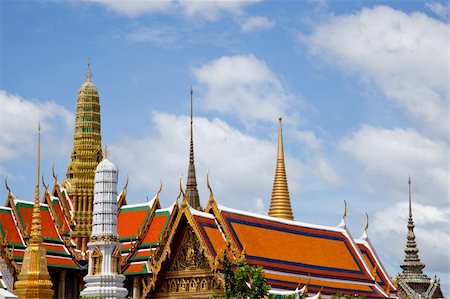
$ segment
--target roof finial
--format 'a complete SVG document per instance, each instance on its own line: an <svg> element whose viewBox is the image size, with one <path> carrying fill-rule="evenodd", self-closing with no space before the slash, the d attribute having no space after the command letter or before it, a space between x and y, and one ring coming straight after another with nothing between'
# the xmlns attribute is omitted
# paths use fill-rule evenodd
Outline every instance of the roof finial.
<svg viewBox="0 0 450 299"><path fill-rule="evenodd" d="M191 84L190 91L190 109L191 125L193 121L193 89Z"/></svg>
<svg viewBox="0 0 450 299"><path fill-rule="evenodd" d="M110 152L107 146L105 146L103 150L103 158L105 159L109 159L110 155Z"/></svg>
<svg viewBox="0 0 450 299"><path fill-rule="evenodd" d="M157 193L157 196L159 196L159 195L162 191L163 185L162 180L160 180L160 185L159 189Z"/></svg>
<svg viewBox="0 0 450 299"><path fill-rule="evenodd" d="M345 199L344 201L344 212L342 218L343 219L345 219L347 215L347 203Z"/></svg>
<svg viewBox="0 0 450 299"><path fill-rule="evenodd" d="M48 186L49 185L45 184L44 175L42 175L42 184L45 189L48 190Z"/></svg>
<svg viewBox="0 0 450 299"><path fill-rule="evenodd" d="M92 75L90 67L91 63L89 58L88 57L87 64L86 79L87 82L91 82Z"/></svg>
<svg viewBox="0 0 450 299"><path fill-rule="evenodd" d="M278 134L278 142L277 161L273 186L270 208L269 209L269 216L291 220L294 218L292 212L289 193L286 174L284 160L283 138L282 135L282 119L283 118L279 117Z"/></svg>
<svg viewBox="0 0 450 299"><path fill-rule="evenodd" d="M215 200L214 199L212 187L211 188L209 177L210 171L208 168L207 177L206 175L207 184L207 188L208 188L210 192L209 203L210 203Z"/></svg>
<svg viewBox="0 0 450 299"><path fill-rule="evenodd" d="M405 249L405 257L404 261L400 267L403 269L402 275L419 280L424 279L424 275L422 270L425 266L422 262L421 264L418 254L419 251L415 240L414 225L412 214L412 209L411 186L411 179L409 176L408 180L409 190L409 214L407 228L408 228L406 248Z"/></svg>
<svg viewBox="0 0 450 299"><path fill-rule="evenodd" d="M188 173L186 185L186 198L191 206L196 209L201 210L201 208L199 196L197 186L195 169L194 158L194 154L193 131L193 89L191 85L190 92L190 153L189 160Z"/></svg>
<svg viewBox="0 0 450 299"><path fill-rule="evenodd" d="M38 126L38 137L37 160L37 169L36 176L35 195L32 216L31 241L35 243L41 243L41 222L40 205L39 201L40 195L39 185L40 181L40 138L41 126L39 121Z"/></svg>
<svg viewBox="0 0 450 299"><path fill-rule="evenodd" d="M55 164L56 163L53 163L52 168L52 174L56 184L57 180L57 175L55 173L55 168L54 170Z"/></svg>
<svg viewBox="0 0 450 299"><path fill-rule="evenodd" d="M11 194L11 190L8 184L8 176L6 176L5 179L5 186L9 194L10 192Z"/></svg>
<svg viewBox="0 0 450 299"><path fill-rule="evenodd" d="M364 229L366 233L367 233L369 226L369 217L367 212L365 213L366 215L366 220L365 229Z"/></svg>
<svg viewBox="0 0 450 299"><path fill-rule="evenodd" d="M411 180L410 175L408 179L409 191L409 217L412 218L412 210L411 195Z"/></svg>

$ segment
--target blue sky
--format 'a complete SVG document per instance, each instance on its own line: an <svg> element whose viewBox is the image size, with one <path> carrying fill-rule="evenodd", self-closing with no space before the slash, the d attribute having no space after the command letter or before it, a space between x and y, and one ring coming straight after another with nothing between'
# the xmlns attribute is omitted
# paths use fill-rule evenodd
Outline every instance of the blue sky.
<svg viewBox="0 0 450 299"><path fill-rule="evenodd" d="M162 205L170 205L177 197L179 176L187 174L189 121L189 87L194 89L194 128L197 175L203 205L207 201L206 173L209 169L216 200L222 205L265 214L268 210L275 166L277 118L283 116L286 165L295 220L333 226L339 223L343 210L343 199L347 200L349 208L347 223L354 237L359 237L364 227L366 211L370 217L369 236L392 277L400 270L406 238L408 175L412 176L413 208L420 255L429 275L439 274L448 295L450 270L449 146L449 2L392 1L309 1L285 2L235 1L219 2L151 1L130 2L94 0L88 1L1 1L0 146L0 176L9 176L9 184L16 197L32 200L34 175L37 121L42 121L42 171L50 183L53 162L60 181L64 178L72 145L76 95L85 78L86 60L92 61L93 81L100 92L103 144L110 148L112 161L119 167L121 185L129 174L129 203L140 202L154 195L163 180ZM2 187L0 192L6 200L6 189Z"/></svg>

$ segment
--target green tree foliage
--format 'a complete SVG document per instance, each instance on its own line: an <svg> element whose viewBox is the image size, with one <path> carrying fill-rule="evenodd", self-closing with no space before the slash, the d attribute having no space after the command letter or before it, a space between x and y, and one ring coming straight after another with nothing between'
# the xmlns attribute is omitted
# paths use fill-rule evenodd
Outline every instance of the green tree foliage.
<svg viewBox="0 0 450 299"><path fill-rule="evenodd" d="M262 267L254 267L245 262L245 258L241 258L235 266L233 263L228 257L227 251L225 249L221 263L221 271L225 281L225 298L252 299L258 299L268 295L270 287L265 281Z"/></svg>

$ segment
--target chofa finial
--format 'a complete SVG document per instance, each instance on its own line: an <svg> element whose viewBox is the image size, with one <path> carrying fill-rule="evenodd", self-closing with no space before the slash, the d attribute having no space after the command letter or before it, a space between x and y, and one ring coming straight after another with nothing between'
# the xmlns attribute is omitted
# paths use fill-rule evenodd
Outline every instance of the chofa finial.
<svg viewBox="0 0 450 299"><path fill-rule="evenodd" d="M347 203L345 199L344 202L344 210L342 218L345 219L347 215Z"/></svg>
<svg viewBox="0 0 450 299"><path fill-rule="evenodd" d="M162 180L160 180L160 186L158 191L157 193L158 197L159 195L162 191L163 185Z"/></svg>
<svg viewBox="0 0 450 299"><path fill-rule="evenodd" d="M366 215L366 220L365 229L364 229L366 233L367 233L369 226L369 217L367 212L365 213Z"/></svg>
<svg viewBox="0 0 450 299"><path fill-rule="evenodd" d="M42 173L42 183L43 187L47 190L48 189L48 185L46 184L45 183L44 176Z"/></svg>
<svg viewBox="0 0 450 299"><path fill-rule="evenodd" d="M8 176L6 176L5 179L5 186L9 194L11 191L11 190L8 184Z"/></svg>

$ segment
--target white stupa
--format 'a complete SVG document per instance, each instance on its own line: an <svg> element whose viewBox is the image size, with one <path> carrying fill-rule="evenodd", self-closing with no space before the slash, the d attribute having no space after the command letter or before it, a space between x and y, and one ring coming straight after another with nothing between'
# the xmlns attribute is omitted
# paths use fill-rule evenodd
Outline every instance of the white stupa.
<svg viewBox="0 0 450 299"><path fill-rule="evenodd" d="M105 159L96 167L94 191L92 232L88 246L89 250L88 273L84 278L85 283L85 289L81 292L81 296L85 298L124 298L128 292L123 286L125 276L120 274L120 246L119 237L117 231L117 194L118 168L107 159Z"/></svg>

